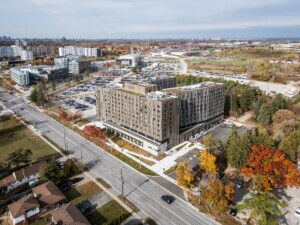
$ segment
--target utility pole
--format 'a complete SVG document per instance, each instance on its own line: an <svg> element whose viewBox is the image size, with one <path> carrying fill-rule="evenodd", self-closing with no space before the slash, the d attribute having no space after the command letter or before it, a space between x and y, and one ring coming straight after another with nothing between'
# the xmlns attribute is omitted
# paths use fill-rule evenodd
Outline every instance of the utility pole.
<svg viewBox="0 0 300 225"><path fill-rule="evenodd" d="M141 160L141 149L139 149L139 158L140 170L142 169Z"/></svg>
<svg viewBox="0 0 300 225"><path fill-rule="evenodd" d="M64 143L65 151L68 152L68 146L66 136L65 127L63 128L64 130L63 129L64 133Z"/></svg>
<svg viewBox="0 0 300 225"><path fill-rule="evenodd" d="M121 186L122 184L121 188L122 192L121 197L124 198L124 180L123 179L122 168L120 172L121 174Z"/></svg>

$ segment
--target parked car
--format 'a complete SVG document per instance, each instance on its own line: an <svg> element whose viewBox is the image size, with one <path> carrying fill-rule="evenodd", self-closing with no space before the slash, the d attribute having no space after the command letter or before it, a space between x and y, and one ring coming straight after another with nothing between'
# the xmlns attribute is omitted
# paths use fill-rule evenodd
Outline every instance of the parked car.
<svg viewBox="0 0 300 225"><path fill-rule="evenodd" d="M295 210L294 214L295 216L300 217L300 207L299 207Z"/></svg>
<svg viewBox="0 0 300 225"><path fill-rule="evenodd" d="M39 180L41 179L37 178L36 179L29 181L28 185L29 183L29 187L30 185L32 187L39 183Z"/></svg>
<svg viewBox="0 0 300 225"><path fill-rule="evenodd" d="M218 179L222 179L224 176L225 175L224 172L219 172L218 175Z"/></svg>
<svg viewBox="0 0 300 225"><path fill-rule="evenodd" d="M236 187L239 189L240 189L244 186L244 182L243 181L239 181L236 183Z"/></svg>
<svg viewBox="0 0 300 225"><path fill-rule="evenodd" d="M163 195L161 196L161 200L162 200L167 203L170 204L172 204L174 202L175 198L173 196L167 195Z"/></svg>
<svg viewBox="0 0 300 225"><path fill-rule="evenodd" d="M71 186L69 184L65 184L65 185L60 187L60 190L63 192L65 192L71 189Z"/></svg>
<svg viewBox="0 0 300 225"><path fill-rule="evenodd" d="M231 215L235 217L237 214L237 209L236 208L232 208L229 213Z"/></svg>
<svg viewBox="0 0 300 225"><path fill-rule="evenodd" d="M82 202L77 206L79 210L80 210L83 215L85 215L91 212L94 208L92 204L87 200L86 200Z"/></svg>
<svg viewBox="0 0 300 225"><path fill-rule="evenodd" d="M76 177L71 179L70 179L68 183L69 184L71 185L79 182L84 179L82 178L84 177Z"/></svg>

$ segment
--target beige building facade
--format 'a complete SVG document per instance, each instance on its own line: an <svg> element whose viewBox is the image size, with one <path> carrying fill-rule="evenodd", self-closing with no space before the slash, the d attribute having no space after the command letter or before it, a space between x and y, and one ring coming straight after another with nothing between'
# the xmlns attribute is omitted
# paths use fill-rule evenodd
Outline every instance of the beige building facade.
<svg viewBox="0 0 300 225"><path fill-rule="evenodd" d="M139 82L126 83L123 85L110 85L98 88L96 96L97 100L97 114L107 129L116 132L120 137L124 138L148 151L152 154L158 156L168 149L182 142L187 140L192 136L223 120L224 106L224 85L215 83L203 83L195 85L165 89L161 91L157 91L157 86L154 84Z"/></svg>

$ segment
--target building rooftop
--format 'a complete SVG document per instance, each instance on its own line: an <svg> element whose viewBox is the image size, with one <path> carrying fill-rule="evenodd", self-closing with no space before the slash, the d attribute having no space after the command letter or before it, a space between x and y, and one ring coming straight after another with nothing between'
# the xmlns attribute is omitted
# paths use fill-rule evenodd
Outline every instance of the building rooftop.
<svg viewBox="0 0 300 225"><path fill-rule="evenodd" d="M41 162L34 163L29 165L30 166L25 167L14 172L10 175L0 180L0 187L5 187L15 182L17 181L15 180L21 180L25 178L38 173L40 168L41 167L47 163L45 161L41 161Z"/></svg>
<svg viewBox="0 0 300 225"><path fill-rule="evenodd" d="M206 88L210 87L214 87L219 85L223 85L222 83L210 82L202 82L202 83L190 85L177 87L165 89L163 90L164 92L175 93L175 94L178 93L189 91L193 90Z"/></svg>
<svg viewBox="0 0 300 225"><path fill-rule="evenodd" d="M24 214L24 212L26 212L36 208L40 206L38 201L34 197L32 194L31 195L24 197L19 200L8 205L8 207L9 211L13 218L15 218L19 216Z"/></svg>
<svg viewBox="0 0 300 225"><path fill-rule="evenodd" d="M118 59L122 60L123 59L133 59L138 58L141 56L138 54L125 54L127 55L123 55L118 58Z"/></svg>
<svg viewBox="0 0 300 225"><path fill-rule="evenodd" d="M119 89L119 90L126 93L131 94L137 95L140 96L145 96L142 94L137 92L122 88Z"/></svg>
<svg viewBox="0 0 300 225"><path fill-rule="evenodd" d="M51 205L59 202L65 199L66 198L62 192L59 189L52 181L49 181L36 187L32 189L33 194L38 198L42 205Z"/></svg>
<svg viewBox="0 0 300 225"><path fill-rule="evenodd" d="M81 213L72 203L68 203L51 212L52 217L55 224L74 225L90 225L90 223L88 221Z"/></svg>
<svg viewBox="0 0 300 225"><path fill-rule="evenodd" d="M177 98L177 97L169 93L164 92L160 91L157 91L153 92L149 93L148 92L147 97L155 100L163 100L173 98Z"/></svg>

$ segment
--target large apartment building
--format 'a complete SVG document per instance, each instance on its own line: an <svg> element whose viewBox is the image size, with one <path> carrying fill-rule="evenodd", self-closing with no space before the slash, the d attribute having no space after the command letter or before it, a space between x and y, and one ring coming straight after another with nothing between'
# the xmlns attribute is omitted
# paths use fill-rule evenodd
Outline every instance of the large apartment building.
<svg viewBox="0 0 300 225"><path fill-rule="evenodd" d="M163 92L169 93L178 97L180 101L180 116L179 121L180 136L179 143L189 139L189 137L193 136L201 131L208 128L213 125L217 124L224 119L224 112L225 96L224 98L225 85L220 83L208 82L204 82L202 83L186 86L164 89Z"/></svg>
<svg viewBox="0 0 300 225"><path fill-rule="evenodd" d="M162 91L158 91L158 84L148 83L140 81L135 81L123 84L108 85L104 87L99 87L96 93L97 101L97 114L102 121L104 126L109 130L115 132L121 137L126 139L140 146L154 155L158 156L168 149L188 139L197 133L206 129L210 126L223 120L224 104L224 84L208 82L189 86L168 88L161 86ZM165 84L169 87L169 82Z"/></svg>
<svg viewBox="0 0 300 225"><path fill-rule="evenodd" d="M89 57L93 57L102 56L102 52L101 49L97 48L78 47L76 47L78 46L64 46L66 47L61 47L58 49L59 53L59 56L76 55Z"/></svg>

